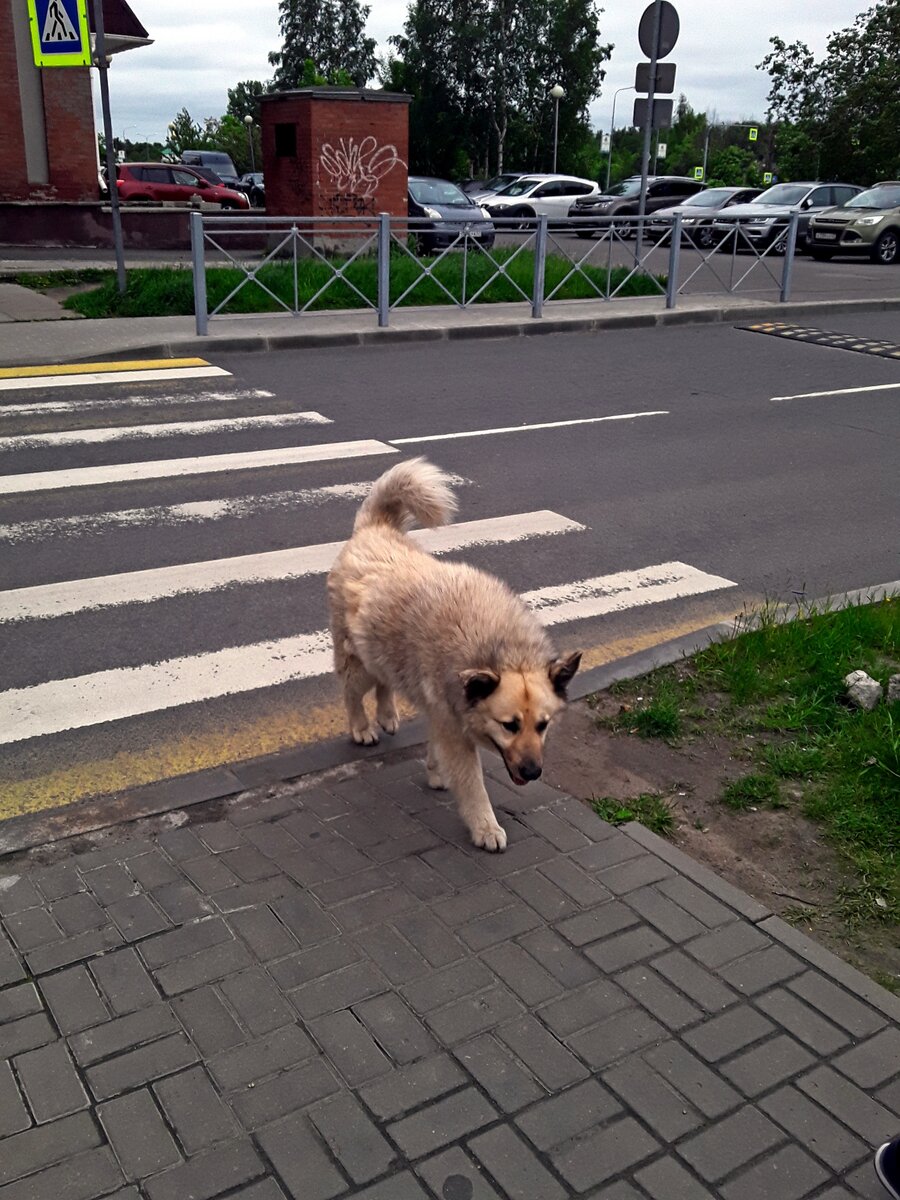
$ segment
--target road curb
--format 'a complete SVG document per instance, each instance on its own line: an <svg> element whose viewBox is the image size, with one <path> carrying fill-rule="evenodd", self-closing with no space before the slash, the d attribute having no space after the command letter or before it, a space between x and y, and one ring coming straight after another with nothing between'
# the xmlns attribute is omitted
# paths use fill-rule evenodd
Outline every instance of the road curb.
<svg viewBox="0 0 900 1200"><path fill-rule="evenodd" d="M342 737L157 782L33 814L14 817L0 825L0 858L52 842L135 820L235 796L239 793L276 786L319 772L340 769L423 745L427 736L423 718L413 718L389 741L370 747L352 746ZM724 640L739 628L738 622L718 622L578 674L569 694L573 701L693 655L715 641ZM900 593L900 579L826 597L809 603L819 606L843 607L855 603L871 603ZM803 605L791 604L783 609L783 620L792 620L805 610Z"/></svg>
<svg viewBox="0 0 900 1200"><path fill-rule="evenodd" d="M380 329L376 326L356 331L294 331L283 333L212 337L186 336L163 342L156 341L119 350L109 350L63 361L90 362L125 354L159 357L181 357L188 353L208 356L218 353L246 353L336 347L389 345L433 341L450 341L538 336L556 333L596 333L627 328L645 328L707 324L732 324L763 318L784 320L793 317L813 317L832 314L885 311L900 308L900 298L887 298L789 302L785 304L767 302L754 305L727 305L717 309L675 309L649 313L613 313L590 316L555 316L464 326Z"/></svg>

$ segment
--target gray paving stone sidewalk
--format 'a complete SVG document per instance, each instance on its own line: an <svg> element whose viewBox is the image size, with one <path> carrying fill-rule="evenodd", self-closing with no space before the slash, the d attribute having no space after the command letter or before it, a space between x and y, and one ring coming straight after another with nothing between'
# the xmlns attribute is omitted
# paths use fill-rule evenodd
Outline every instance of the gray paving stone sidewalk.
<svg viewBox="0 0 900 1200"><path fill-rule="evenodd" d="M539 784L515 791L496 778L489 784L511 841L505 856L468 848L449 802L424 789L420 762L369 763L355 775L243 796L0 860L0 1200L209 1200L223 1195L248 1200L559 1200L570 1195L598 1200L879 1200L871 1149L900 1129L900 1044L896 1000L771 917L766 910L639 828L613 830L578 802Z"/></svg>

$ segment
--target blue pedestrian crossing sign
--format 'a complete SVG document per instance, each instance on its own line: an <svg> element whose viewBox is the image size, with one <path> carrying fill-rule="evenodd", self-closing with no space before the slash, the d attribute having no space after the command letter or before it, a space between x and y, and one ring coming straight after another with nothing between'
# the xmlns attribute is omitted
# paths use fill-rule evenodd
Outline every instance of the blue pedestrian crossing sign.
<svg viewBox="0 0 900 1200"><path fill-rule="evenodd" d="M92 62L90 33L87 10L87 0L27 0L35 65L39 67L59 67L90 66Z"/></svg>

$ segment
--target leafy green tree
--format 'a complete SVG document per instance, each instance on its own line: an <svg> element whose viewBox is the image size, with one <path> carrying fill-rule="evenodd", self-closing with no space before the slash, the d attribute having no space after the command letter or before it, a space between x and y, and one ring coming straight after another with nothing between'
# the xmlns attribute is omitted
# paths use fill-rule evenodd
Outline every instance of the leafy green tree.
<svg viewBox="0 0 900 1200"><path fill-rule="evenodd" d="M206 140L206 131L198 124L193 121L185 106L174 117L168 128L167 148L177 159L184 150L211 148Z"/></svg>
<svg viewBox="0 0 900 1200"><path fill-rule="evenodd" d="M283 44L281 50L269 53L269 61L275 68L274 86L285 89L303 86L306 62L310 60L322 78L330 80L338 72L345 72L354 85L362 87L375 75L377 64L375 53L376 42L364 33L370 9L358 0L279 0L279 21Z"/></svg>
<svg viewBox="0 0 900 1200"><path fill-rule="evenodd" d="M831 33L824 56L818 60L803 42L787 44L780 38L771 38L771 51L758 66L770 76L769 117L779 125L775 146L779 175L800 174L870 183L900 175L900 144L896 132L900 124L900 0L882 0L858 15L850 27Z"/></svg>
<svg viewBox="0 0 900 1200"><path fill-rule="evenodd" d="M237 83L233 88L229 88L227 94L228 99L227 112L238 120L242 121L249 114L257 125L260 121L260 98L270 90L270 85L257 80L245 80Z"/></svg>

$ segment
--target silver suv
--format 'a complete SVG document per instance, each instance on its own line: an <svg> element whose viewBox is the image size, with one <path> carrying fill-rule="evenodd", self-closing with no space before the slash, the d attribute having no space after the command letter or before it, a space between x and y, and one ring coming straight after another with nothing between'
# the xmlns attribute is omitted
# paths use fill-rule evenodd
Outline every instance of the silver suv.
<svg viewBox="0 0 900 1200"><path fill-rule="evenodd" d="M749 204L736 205L720 213L713 224L714 235L723 241L739 224L741 233L737 243L737 249L747 248L748 243L761 250L771 248L772 253L779 255L785 253L790 219L793 213L799 213L797 250L807 250L809 239L809 225L811 217L827 208L843 204L862 190L859 186L840 183L797 182L775 184Z"/></svg>

